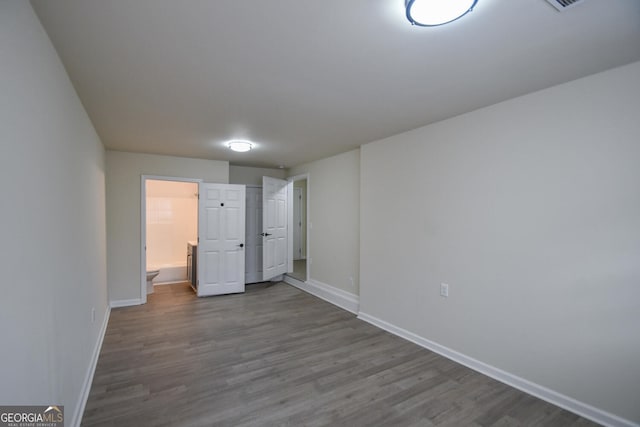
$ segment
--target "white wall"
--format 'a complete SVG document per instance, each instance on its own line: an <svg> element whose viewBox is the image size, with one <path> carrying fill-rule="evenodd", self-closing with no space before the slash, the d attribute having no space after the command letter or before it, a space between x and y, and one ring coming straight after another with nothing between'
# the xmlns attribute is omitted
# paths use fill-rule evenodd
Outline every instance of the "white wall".
<svg viewBox="0 0 640 427"><path fill-rule="evenodd" d="M104 150L52 45L27 1L2 1L0 7L0 178L2 200L0 214L2 254L0 260L2 295L0 299L0 397L1 404L64 404L67 425L73 425L74 413L78 410L84 383L107 311ZM91 309L96 308L96 321L91 321Z"/></svg>
<svg viewBox="0 0 640 427"><path fill-rule="evenodd" d="M229 183L232 184L251 185L262 186L262 177L264 176L282 179L287 178L287 171L284 169L264 168L248 167L229 165Z"/></svg>
<svg viewBox="0 0 640 427"><path fill-rule="evenodd" d="M228 162L167 156L121 152L117 151L107 151L106 164L107 236L107 277L110 301L120 301L137 300L141 298L141 175L147 175L201 179L209 182L228 183Z"/></svg>
<svg viewBox="0 0 640 427"><path fill-rule="evenodd" d="M147 270L154 270L166 266L175 266L186 265L187 242L197 240L198 226L198 184L191 182L183 182L156 180L146 180L146 224ZM186 269L184 278L186 281Z"/></svg>
<svg viewBox="0 0 640 427"><path fill-rule="evenodd" d="M518 98L361 147L361 311L481 361L621 417L640 422L640 174L640 63L636 63ZM450 284L450 298L439 297L440 282Z"/></svg>
<svg viewBox="0 0 640 427"><path fill-rule="evenodd" d="M309 173L308 190L310 206L307 215L313 227L309 230L310 252L307 256L307 265L311 279L357 295L359 291L359 193L360 189L359 184L359 150L354 150L349 152L292 168L289 172L290 177Z"/></svg>

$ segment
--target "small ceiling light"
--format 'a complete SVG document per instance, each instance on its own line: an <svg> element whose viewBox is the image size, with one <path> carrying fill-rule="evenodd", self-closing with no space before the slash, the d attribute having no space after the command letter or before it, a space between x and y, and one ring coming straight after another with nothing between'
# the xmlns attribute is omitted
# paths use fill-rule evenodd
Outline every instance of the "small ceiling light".
<svg viewBox="0 0 640 427"><path fill-rule="evenodd" d="M472 11L478 0L405 0L406 12L407 19L414 25L423 26L437 26L449 23L458 19Z"/></svg>
<svg viewBox="0 0 640 427"><path fill-rule="evenodd" d="M243 140L232 140L227 143L227 147L234 151L239 152L245 152L249 151L253 148L254 144L249 141Z"/></svg>

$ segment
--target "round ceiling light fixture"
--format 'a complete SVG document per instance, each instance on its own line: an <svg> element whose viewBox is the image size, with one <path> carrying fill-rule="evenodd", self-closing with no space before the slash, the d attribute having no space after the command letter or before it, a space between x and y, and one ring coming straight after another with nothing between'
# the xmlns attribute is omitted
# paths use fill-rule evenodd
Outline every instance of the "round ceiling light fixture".
<svg viewBox="0 0 640 427"><path fill-rule="evenodd" d="M227 142L227 147L233 151L238 152L246 152L251 150L254 146L255 145L251 142L246 140L232 140Z"/></svg>
<svg viewBox="0 0 640 427"><path fill-rule="evenodd" d="M473 10L478 0L405 0L406 12L407 19L414 25L429 27L443 25L455 21Z"/></svg>

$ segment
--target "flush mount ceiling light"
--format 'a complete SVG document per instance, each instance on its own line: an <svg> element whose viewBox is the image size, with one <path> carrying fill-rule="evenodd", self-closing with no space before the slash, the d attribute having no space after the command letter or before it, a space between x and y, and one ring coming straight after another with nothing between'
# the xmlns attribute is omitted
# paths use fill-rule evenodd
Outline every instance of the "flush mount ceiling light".
<svg viewBox="0 0 640 427"><path fill-rule="evenodd" d="M430 26L437 26L449 23L458 19L472 11L478 0L405 0L406 12L407 19L414 25L429 27Z"/></svg>
<svg viewBox="0 0 640 427"><path fill-rule="evenodd" d="M244 140L232 140L226 143L227 147L232 150L238 152L246 152L251 150L254 146L252 142Z"/></svg>

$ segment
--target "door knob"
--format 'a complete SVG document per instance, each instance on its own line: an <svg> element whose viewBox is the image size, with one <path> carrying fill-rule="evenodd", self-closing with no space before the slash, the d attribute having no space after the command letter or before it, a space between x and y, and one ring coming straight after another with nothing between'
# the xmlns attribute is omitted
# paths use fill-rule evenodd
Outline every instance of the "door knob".
<svg viewBox="0 0 640 427"><path fill-rule="evenodd" d="M264 232L264 233L259 234L264 237L266 237L271 235L273 234L269 233Z"/></svg>
<svg viewBox="0 0 640 427"><path fill-rule="evenodd" d="M244 244L242 243L238 245L238 247L243 248L244 246Z"/></svg>

